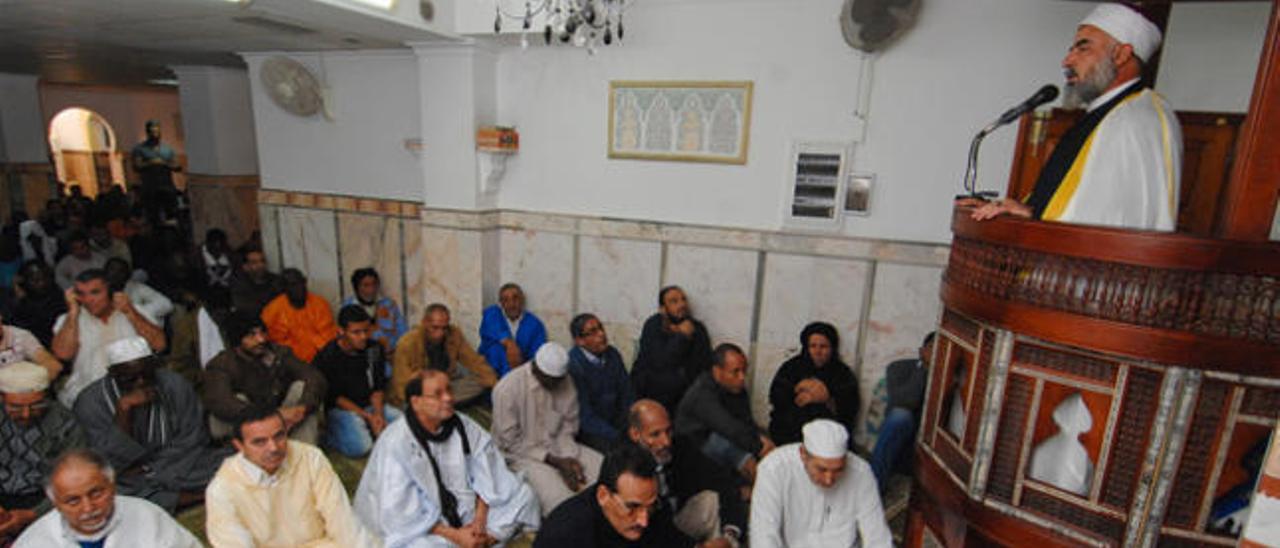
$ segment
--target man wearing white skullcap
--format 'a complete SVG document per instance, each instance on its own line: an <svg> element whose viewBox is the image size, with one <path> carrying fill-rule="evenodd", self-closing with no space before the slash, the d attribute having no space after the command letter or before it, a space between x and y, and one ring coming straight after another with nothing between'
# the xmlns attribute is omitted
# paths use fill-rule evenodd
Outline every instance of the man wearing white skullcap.
<svg viewBox="0 0 1280 548"><path fill-rule="evenodd" d="M85 435L71 413L48 394L49 376L45 368L29 362L19 361L0 367L0 396L3 400L5 414L0 416L0 461L0 508L0 546L14 538L29 524L51 507L42 490L42 483L54 458L66 449L85 446Z"/></svg>
<svg viewBox="0 0 1280 548"><path fill-rule="evenodd" d="M512 470L523 473L538 497L544 517L574 493L595 482L603 459L599 453L575 440L579 427L579 402L574 384L566 378L568 370L568 353L559 343L549 342L539 347L532 361L516 368L501 379L493 390L493 438Z"/></svg>
<svg viewBox="0 0 1280 548"><path fill-rule="evenodd" d="M885 521L874 475L866 462L847 450L848 434L843 425L828 419L816 419L802 427L803 442L783 446L770 453L760 464L754 489L749 527L752 547L774 548L833 547L892 547L892 538Z"/></svg>
<svg viewBox="0 0 1280 548"><path fill-rule="evenodd" d="M1006 213L1018 216L1055 221L1161 231L1174 231L1177 217L1181 170L1182 140L1179 123L1169 102L1140 82L1145 67L1160 46L1161 31L1141 14L1120 4L1099 4L1078 26L1072 43L1062 63L1067 82L1063 102L1067 108L1087 108L1085 116L1064 134L1044 166L1030 195L1019 201L1010 198L978 208L973 217L980 220Z"/></svg>
<svg viewBox="0 0 1280 548"><path fill-rule="evenodd" d="M143 337L132 337L110 343L105 349L108 371L106 376L86 386L75 402L74 413L87 432L91 447L103 455L117 472L117 487L122 494L145 498L171 512L200 500L204 490L223 459L231 453L226 449L211 449L200 400L191 385L179 374L157 367L159 362Z"/></svg>

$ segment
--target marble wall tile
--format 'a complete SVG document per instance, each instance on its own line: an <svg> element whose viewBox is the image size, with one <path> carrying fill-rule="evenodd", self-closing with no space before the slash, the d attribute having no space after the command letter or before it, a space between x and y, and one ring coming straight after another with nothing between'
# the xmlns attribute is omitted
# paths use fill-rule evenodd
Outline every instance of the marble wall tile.
<svg viewBox="0 0 1280 548"><path fill-rule="evenodd" d="M282 267L282 256L280 246L279 219L278 214L279 206L259 203L258 210L263 250L270 270L278 273Z"/></svg>
<svg viewBox="0 0 1280 548"><path fill-rule="evenodd" d="M498 212L498 225L505 229L546 232L564 232L571 233L576 232L577 217L573 216L521 211L503 210Z"/></svg>
<svg viewBox="0 0 1280 548"><path fill-rule="evenodd" d="M527 308L540 317L546 327L549 339L568 346L573 343L568 331L568 324L574 314L573 274L574 270L574 236L541 231L501 229L499 233L501 283L513 282L519 284L525 291ZM483 297L486 305L495 303L497 299L496 291L490 291Z"/></svg>
<svg viewBox="0 0 1280 548"><path fill-rule="evenodd" d="M852 367L857 363L856 354L866 287L871 281L869 263L865 261L778 253L768 253L766 257L757 342L758 353L755 365L754 405L758 415L761 408L767 409L768 388L777 369L784 361L800 351L799 332L812 321L825 321L835 326L840 336L841 358Z"/></svg>
<svg viewBox="0 0 1280 548"><path fill-rule="evenodd" d="M661 243L655 242L586 236L579 236L578 291L578 311L595 313L605 325L611 341L617 347L629 366L634 357L639 335L645 320L656 311L656 296L660 286Z"/></svg>
<svg viewBox="0 0 1280 548"><path fill-rule="evenodd" d="M753 251L683 245L669 245L663 285L679 285L684 289L689 300L692 314L706 324L713 346L721 342L732 342L744 347L750 344L757 272L757 252Z"/></svg>
<svg viewBox="0 0 1280 548"><path fill-rule="evenodd" d="M337 257L336 217L334 212L322 210L287 208L280 211L280 231L282 250L283 266L298 268L308 277L308 291L323 296L336 311L341 300L344 286L340 279Z"/></svg>
<svg viewBox="0 0 1280 548"><path fill-rule="evenodd" d="M338 212L337 216L341 263L341 281L344 286L344 296L351 296L354 291L350 284L350 277L358 269L371 266L378 271L383 294L391 298L404 309L405 303L404 286L401 279L401 264L403 247L401 240L401 219L394 217L342 212Z"/></svg>
<svg viewBox="0 0 1280 548"><path fill-rule="evenodd" d="M401 248L397 252L404 264L403 273L404 301L401 300L407 322L412 326L420 321L426 305L433 301L429 291L427 291L426 242L424 231L420 221L413 219L399 219L398 221L402 242Z"/></svg>
<svg viewBox="0 0 1280 548"><path fill-rule="evenodd" d="M190 182L187 188L193 232L198 240L202 240L207 230L211 228L219 228L226 232L230 245L234 248L247 241L253 231L260 229L256 196L256 187L237 184L220 184L215 177L209 182Z"/></svg>
<svg viewBox="0 0 1280 548"><path fill-rule="evenodd" d="M578 226L579 234L583 235L643 240L661 240L663 225L655 222L650 222L610 219L599 219L585 218L579 220Z"/></svg>
<svg viewBox="0 0 1280 548"><path fill-rule="evenodd" d="M863 395L864 411L875 387L884 377L884 370L891 361L916 356L921 341L926 333L935 329L941 309L939 294L942 268L891 263L878 263L875 272L874 286L859 381Z"/></svg>
<svg viewBox="0 0 1280 548"><path fill-rule="evenodd" d="M476 333L483 304L482 263L482 232L421 225L417 222L405 221L406 260L408 265L407 276L411 303L418 294L423 305L412 317L417 322L427 303L440 302L451 308L453 323L459 326L471 341L478 344ZM415 268L422 273L415 276Z"/></svg>
<svg viewBox="0 0 1280 548"><path fill-rule="evenodd" d="M682 244L753 249L761 249L762 237L760 232L751 230L711 227L700 227L681 225L670 225L663 228L662 234L665 241Z"/></svg>

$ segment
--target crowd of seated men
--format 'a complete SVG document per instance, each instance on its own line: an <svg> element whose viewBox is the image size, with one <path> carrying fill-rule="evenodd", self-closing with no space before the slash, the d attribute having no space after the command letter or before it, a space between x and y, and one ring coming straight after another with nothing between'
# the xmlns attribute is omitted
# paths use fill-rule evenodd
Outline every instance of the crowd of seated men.
<svg viewBox="0 0 1280 548"><path fill-rule="evenodd" d="M573 348L548 341L548 327L529 309L520 285L505 283L478 326L458 326L445 305L433 302L411 328L396 302L383 294L378 271L363 267L350 275L351 294L335 313L326 299L309 291L306 273L290 267L275 275L252 240L233 252L224 232L213 228L187 250L179 227L152 228L144 214L121 207L114 191L95 200L77 194L50 202L38 218L6 226L0 247L0 392L5 408L0 427L0 546L180 546L199 544L170 517L186 508L205 506L207 539L213 546L492 546L523 536L540 546L783 546L891 545L879 497L893 468L906 460L918 417L930 339L918 358L889 366L889 410L869 463L853 453L852 437L861 404L856 376L841 358L839 330L822 321L801 330L799 353L781 366L770 384L768 428L757 425L746 381L751 365L743 348L728 341L712 346L712 333L693 315L689 296L676 285L660 289L657 312L645 322L632 366L609 341L604 318L582 312L565 327ZM365 466L352 500L328 460L338 454Z"/></svg>

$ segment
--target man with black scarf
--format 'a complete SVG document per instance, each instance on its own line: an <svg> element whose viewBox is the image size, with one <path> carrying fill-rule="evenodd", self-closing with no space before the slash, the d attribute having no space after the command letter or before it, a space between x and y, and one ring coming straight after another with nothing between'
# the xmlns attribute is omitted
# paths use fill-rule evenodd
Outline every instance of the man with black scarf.
<svg viewBox="0 0 1280 548"><path fill-rule="evenodd" d="M391 423L375 444L355 496L355 511L363 522L389 546L402 545L412 540L426 537L428 545L488 546L508 540L523 529L536 529L540 523L539 507L531 488L508 469L490 435L469 417L455 413L447 373L427 368L412 379L405 388L407 404L405 418Z"/></svg>

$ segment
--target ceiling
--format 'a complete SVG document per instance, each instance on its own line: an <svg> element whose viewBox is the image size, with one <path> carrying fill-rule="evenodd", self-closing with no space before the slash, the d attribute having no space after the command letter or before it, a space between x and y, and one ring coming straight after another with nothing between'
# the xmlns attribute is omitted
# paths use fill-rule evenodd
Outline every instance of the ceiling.
<svg viewBox="0 0 1280 548"><path fill-rule="evenodd" d="M150 80L174 78L167 66L180 65L244 66L235 52L266 51L311 51L402 48L405 42L451 40L456 37L435 30L425 22L369 13L370 8L344 4L345 0L250 0L239 4L225 0L0 0L0 72L40 74L45 82L89 84L141 84Z"/></svg>

